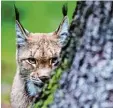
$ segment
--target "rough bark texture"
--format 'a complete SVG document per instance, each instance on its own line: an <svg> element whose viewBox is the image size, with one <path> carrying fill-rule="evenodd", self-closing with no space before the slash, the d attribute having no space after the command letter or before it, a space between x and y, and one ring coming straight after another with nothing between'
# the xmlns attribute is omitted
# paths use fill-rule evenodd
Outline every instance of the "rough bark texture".
<svg viewBox="0 0 113 108"><path fill-rule="evenodd" d="M74 51L74 57L73 62L69 71L63 73L61 78L60 81L60 86L55 93L53 103L48 107L53 108L113 108L113 2L101 2L97 1L95 2L91 1L85 2L80 1L82 2L78 2L77 7L75 10L73 17L73 20L70 27L70 35L72 40L73 38L73 44L76 44L76 38L79 38L79 44L76 45L76 51L74 50L73 49L72 54Z"/></svg>

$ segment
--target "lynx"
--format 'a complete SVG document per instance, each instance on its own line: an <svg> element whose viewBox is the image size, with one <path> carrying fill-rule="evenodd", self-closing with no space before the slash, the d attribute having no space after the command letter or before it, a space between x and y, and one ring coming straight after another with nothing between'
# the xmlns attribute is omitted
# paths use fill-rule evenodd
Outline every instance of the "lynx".
<svg viewBox="0 0 113 108"><path fill-rule="evenodd" d="M62 9L63 17L63 19L58 28L58 29L53 32L49 33L34 33L30 32L24 28L20 22L19 17L19 13L16 7L15 6L16 20L16 38L17 50L16 54L17 64L17 71L13 82L11 94L11 104L12 108L26 108L31 105L34 99L38 97L39 97L39 93L40 93L42 89L44 84L51 78L51 74L53 71L53 70L57 68L61 60L61 54L60 56L61 50L68 35L68 25L67 7L64 5Z"/></svg>

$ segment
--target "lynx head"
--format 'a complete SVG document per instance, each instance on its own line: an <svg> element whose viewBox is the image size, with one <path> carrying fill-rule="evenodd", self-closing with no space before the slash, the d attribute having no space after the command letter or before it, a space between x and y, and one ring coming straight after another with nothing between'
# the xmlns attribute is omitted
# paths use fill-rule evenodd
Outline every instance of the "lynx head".
<svg viewBox="0 0 113 108"><path fill-rule="evenodd" d="M63 5L62 11L64 16L62 21L57 30L53 32L49 33L34 33L30 32L23 27L19 20L19 13L16 7L15 6L16 18L16 23L17 47L17 60L21 77L25 80L30 80L34 82L35 83L39 82L43 82L43 83L50 78L51 74L52 71L57 67L58 67L60 60L61 60L60 55L61 50L63 45L64 45L65 40L68 35L68 25L67 8L64 6Z"/></svg>

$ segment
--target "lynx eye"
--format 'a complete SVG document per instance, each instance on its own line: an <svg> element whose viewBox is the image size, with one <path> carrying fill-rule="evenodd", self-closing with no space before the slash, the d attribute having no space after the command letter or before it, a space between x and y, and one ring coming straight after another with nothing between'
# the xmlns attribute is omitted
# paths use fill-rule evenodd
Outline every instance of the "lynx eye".
<svg viewBox="0 0 113 108"><path fill-rule="evenodd" d="M32 58L28 58L28 62L32 64L36 64L36 59Z"/></svg>
<svg viewBox="0 0 113 108"><path fill-rule="evenodd" d="M51 62L52 64L57 65L59 63L58 58L59 57L53 57L52 59L51 57Z"/></svg>

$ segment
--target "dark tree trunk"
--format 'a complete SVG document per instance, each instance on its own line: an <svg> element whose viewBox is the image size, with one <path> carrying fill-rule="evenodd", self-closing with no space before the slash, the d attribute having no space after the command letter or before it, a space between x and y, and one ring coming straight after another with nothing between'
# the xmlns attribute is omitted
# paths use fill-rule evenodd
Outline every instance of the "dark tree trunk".
<svg viewBox="0 0 113 108"><path fill-rule="evenodd" d="M66 57L68 61L71 60L72 65L71 63L70 69L62 74L60 79L59 82L60 86L55 88L57 89L53 97L53 102L48 106L51 108L113 108L113 2L100 2L98 1L94 2L92 1L84 2L81 1L77 3L77 7L73 15L73 20L70 27L69 32L70 30L70 36L67 44L68 46L63 49L67 48L66 49L66 55L63 57ZM51 95L50 91L48 95Z"/></svg>

